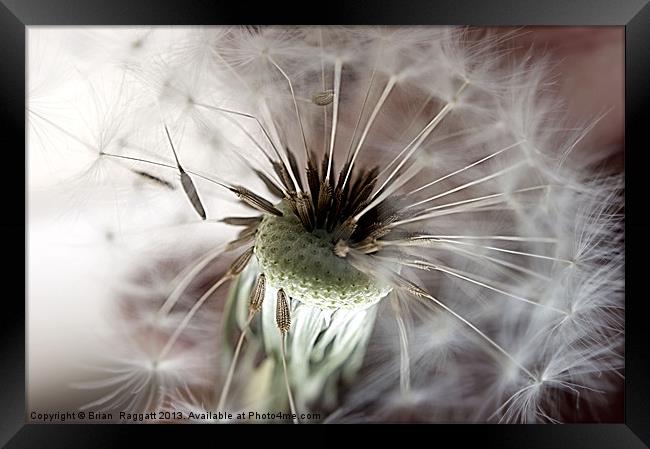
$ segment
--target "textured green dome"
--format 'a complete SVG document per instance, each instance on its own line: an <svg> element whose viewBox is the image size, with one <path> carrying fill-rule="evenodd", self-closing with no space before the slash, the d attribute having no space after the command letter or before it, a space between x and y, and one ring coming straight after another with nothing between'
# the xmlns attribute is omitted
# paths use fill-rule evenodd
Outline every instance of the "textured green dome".
<svg viewBox="0 0 650 449"><path fill-rule="evenodd" d="M389 293L390 287L366 275L355 268L344 258L336 256L332 250L331 235L321 228L309 233L304 229L299 220L285 204L281 203L276 207L283 212L283 216L266 215L260 224L256 235L255 252L257 259L271 286L283 289L289 296L306 304L324 308L356 308L369 306L377 302Z"/></svg>

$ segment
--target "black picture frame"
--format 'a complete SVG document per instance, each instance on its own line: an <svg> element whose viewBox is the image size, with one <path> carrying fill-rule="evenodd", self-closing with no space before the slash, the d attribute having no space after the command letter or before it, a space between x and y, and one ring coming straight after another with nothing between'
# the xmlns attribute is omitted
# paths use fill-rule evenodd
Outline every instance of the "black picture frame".
<svg viewBox="0 0 650 449"><path fill-rule="evenodd" d="M625 75L626 275L625 419L621 424L511 425L454 425L418 426L401 435L416 438L412 432L428 433L432 444L447 440L456 445L477 439L482 446L505 448L640 448L650 446L650 341L647 320L647 289L643 284L647 276L650 226L645 187L647 176L642 156L650 147L648 128L644 116L650 105L650 5L647 0L610 1L606 0L557 0L538 2L517 0L495 1L379 1L305 3L301 10L271 2L261 5L246 2L145 0L0 0L0 111L2 115L4 165L0 181L3 190L1 229L4 234L3 294L0 300L0 442L8 448L133 447L132 432L146 433L148 438L186 438L194 441L203 432L223 435L225 426L162 426L25 424L25 326L26 304L20 300L21 278L26 291L27 226L26 219L26 197L18 193L26 181L25 155L18 148L25 148L25 45L26 27L32 25L189 25L235 23L284 24L464 24L482 26L513 25L619 25L625 27ZM311 427L307 430L272 430L284 438L296 441L334 442L328 429ZM370 433L381 437L389 427L374 426ZM310 435L304 441L297 435Z"/></svg>

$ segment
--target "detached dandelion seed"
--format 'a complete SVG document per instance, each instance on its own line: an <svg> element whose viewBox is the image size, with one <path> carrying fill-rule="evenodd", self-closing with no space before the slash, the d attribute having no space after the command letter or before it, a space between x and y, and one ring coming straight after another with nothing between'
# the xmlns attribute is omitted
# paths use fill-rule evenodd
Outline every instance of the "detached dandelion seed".
<svg viewBox="0 0 650 449"><path fill-rule="evenodd" d="M138 94L119 126L138 116L138 130L127 133L121 147L96 149L87 138L40 110L28 109L29 121L110 165L110 182L123 187L125 176L138 176L163 193L171 204L139 238L159 243L146 256L126 258L125 270L166 257L160 248L195 260L176 268L160 301L147 302L147 320L119 323L141 335L156 334L155 359L160 362L204 350L218 372L210 386L184 378L183 369L165 375L162 391L141 397L152 375L124 371L100 385L116 385L116 397L132 393L131 408L163 407L163 397L189 411L285 410L295 423L311 421L308 413L321 413L314 421L383 421L410 410L420 421L571 422L570 395L585 401L615 392L622 367L623 197L621 173L597 171L595 162L577 150L590 127L573 131L565 126L550 88L548 60L517 55L510 47L515 34L482 32L455 27L308 27L202 28L170 31L174 37L155 45L154 34L144 34L137 55L113 67ZM200 322L202 314L218 314L221 328L218 338ZM192 209L178 202L178 191L168 179L176 172ZM163 228L173 233L175 246L157 241ZM111 393L92 403L111 409ZM197 344L207 334L212 344ZM124 237L114 222L117 241ZM185 137L176 147L173 135Z"/></svg>

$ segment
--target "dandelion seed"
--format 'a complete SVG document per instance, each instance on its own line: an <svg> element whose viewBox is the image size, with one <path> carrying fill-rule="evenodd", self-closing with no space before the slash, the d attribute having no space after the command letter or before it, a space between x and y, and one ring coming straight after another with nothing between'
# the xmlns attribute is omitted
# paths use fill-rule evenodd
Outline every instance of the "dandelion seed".
<svg viewBox="0 0 650 449"><path fill-rule="evenodd" d="M327 90L322 92L321 92L313 96L313 102L318 105L321 106L326 106L332 103L334 99L334 91L332 90Z"/></svg>
<svg viewBox="0 0 650 449"><path fill-rule="evenodd" d="M298 417L290 384L286 360L286 336L290 328L291 322L289 307L286 295L282 289L278 290L276 312L276 320L277 326L281 334L281 341L280 345L283 370L285 383L291 411L293 416L293 420L294 424L299 424L300 422Z"/></svg>
<svg viewBox="0 0 650 449"><path fill-rule="evenodd" d="M165 131L171 148L181 177L181 184L189 200L199 216L204 220L206 219L206 214L193 182L187 173L183 169L180 163L170 135L166 125L164 126Z"/></svg>

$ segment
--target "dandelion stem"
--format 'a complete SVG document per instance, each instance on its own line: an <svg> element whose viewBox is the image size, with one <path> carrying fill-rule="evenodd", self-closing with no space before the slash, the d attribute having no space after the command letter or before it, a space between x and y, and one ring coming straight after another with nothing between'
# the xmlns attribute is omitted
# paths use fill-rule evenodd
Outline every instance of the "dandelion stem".
<svg viewBox="0 0 650 449"><path fill-rule="evenodd" d="M157 162L139 158L121 155L113 154L114 153L101 152L100 155L114 158L128 160L150 164L168 168L178 171L177 167L169 164ZM184 170L188 173L194 175L203 179L207 181L218 185L222 187L230 190L230 186L224 182L190 170Z"/></svg>
<svg viewBox="0 0 650 449"><path fill-rule="evenodd" d="M466 80L457 91L453 99L444 105L441 109L418 134L396 157L388 166L390 166L410 148L408 152L403 158L402 160L382 184L376 191L375 194L382 191L385 187L397 173L410 157L419 149L421 145L428 136L446 116L453 108L457 99L469 83Z"/></svg>
<svg viewBox="0 0 650 449"><path fill-rule="evenodd" d="M376 118L384 103L397 81L396 76L391 76L387 83L370 116L366 124L350 161L350 164L343 183L343 187L347 184L351 172L357 157L370 129Z"/></svg>
<svg viewBox="0 0 650 449"><path fill-rule="evenodd" d="M552 243L557 243L557 238L539 237L527 237L515 236L493 235L427 235L417 236L420 237L443 239L464 239L487 240L497 240L512 241L523 242Z"/></svg>
<svg viewBox="0 0 650 449"><path fill-rule="evenodd" d="M175 343L180 335L196 312L203 304L220 286L233 277L233 274L228 273L221 278L207 291L201 296L187 313L179 325L170 337L161 351L159 355L158 359L163 359Z"/></svg>
<svg viewBox="0 0 650 449"><path fill-rule="evenodd" d="M487 260L495 264L506 267L548 282L552 279L548 277L520 265L482 254L479 254L449 245L444 245L439 248L451 251L458 254L463 255L472 259L478 259Z"/></svg>
<svg viewBox="0 0 650 449"><path fill-rule="evenodd" d="M493 348L503 355L532 379L536 382L539 382L536 376L518 361L508 352L474 325L433 296L426 292L422 291L422 294L427 298L459 320L466 325L476 333Z"/></svg>
<svg viewBox="0 0 650 449"><path fill-rule="evenodd" d="M271 160L270 156L264 148L246 128L240 123L232 117L230 115L226 115L226 118L245 134L261 152L267 160Z"/></svg>
<svg viewBox="0 0 650 449"><path fill-rule="evenodd" d="M202 270L212 261L222 253L226 245L222 243L219 247L211 251L201 258L187 270L181 273L182 278L178 282L178 283L159 310L158 315L160 317L169 313L177 302L183 292L191 282L198 274Z"/></svg>
<svg viewBox="0 0 650 449"><path fill-rule="evenodd" d="M491 174L486 176L464 184L451 189L441 193L411 204L404 209L406 209L418 206L425 203L438 199L456 192L481 183L485 182L503 175L512 171L526 164L526 161L521 161L503 169Z"/></svg>
<svg viewBox="0 0 650 449"><path fill-rule="evenodd" d="M552 310L563 315L568 315L567 311L562 310L555 307L540 303L503 290L473 278L469 277L470 273L459 271L461 270L453 270L449 267L441 265L425 262L427 261L417 261L417 263L402 262L401 263L405 265L421 269L425 268L439 271L493 291L534 306Z"/></svg>
<svg viewBox="0 0 650 449"><path fill-rule="evenodd" d="M434 241L449 243L457 245L464 245L486 249L501 252L529 257L561 262L569 264L573 264L574 262L570 260L550 256L546 256L538 254L528 252L512 250L496 247L491 246L479 245L473 243L444 239L434 239Z"/></svg>
<svg viewBox="0 0 650 449"><path fill-rule="evenodd" d="M332 122L332 128L329 149L328 164L326 178L326 182L328 182L330 178L333 160L333 153L336 137L338 121L339 96L341 83L341 79L342 61L338 58L335 63L334 90L334 98Z"/></svg>
<svg viewBox="0 0 650 449"><path fill-rule="evenodd" d="M297 192L300 192L301 190L291 167L287 160L280 153L269 133L259 119L255 116L251 114L241 112L206 104L202 103L194 103L198 106L219 111L225 113L232 114L252 119L257 123L279 159L285 165L295 187Z"/></svg>
<svg viewBox="0 0 650 449"><path fill-rule="evenodd" d="M283 77L287 80L288 84L291 94L302 137L303 141L304 148L307 159L311 158L310 157L308 147L301 116L296 100L295 94L292 82L290 78L282 68L269 56L268 58L271 63L279 70Z"/></svg>
<svg viewBox="0 0 650 449"><path fill-rule="evenodd" d="M223 411L231 385L235 369L246 334L246 332L254 317L254 313L249 313L248 318L242 330L237 342L229 368L228 372L217 407L217 411Z"/></svg>
<svg viewBox="0 0 650 449"><path fill-rule="evenodd" d="M548 190L552 185L545 184L516 190L508 192L503 192L459 201L430 207L423 210L417 215L413 217L391 223L389 226L394 227L404 224L420 221L435 217L457 212L460 210L471 210L478 207L503 203L507 201L507 196L512 194L525 193L540 190ZM452 208L452 206L466 205L464 204L477 203L471 205L468 209ZM446 209L442 211L438 210ZM498 198L500 199L493 201Z"/></svg>
<svg viewBox="0 0 650 449"><path fill-rule="evenodd" d="M292 419L294 424L300 424L292 392L289 381L286 359L286 332L281 332L281 356L283 368L284 379L288 397L290 408L292 415Z"/></svg>
<svg viewBox="0 0 650 449"><path fill-rule="evenodd" d="M398 327L400 344L400 387L401 393L404 397L410 393L410 359L408 343L408 336L405 322L402 315L402 311L397 294L394 294L391 299L391 303Z"/></svg>
<svg viewBox="0 0 650 449"><path fill-rule="evenodd" d="M179 171L183 172L183 169L178 158L172 139L170 135L169 130L166 124L164 124L164 129L173 154L175 160Z"/></svg>
<svg viewBox="0 0 650 449"><path fill-rule="evenodd" d="M264 126L257 117L251 114L237 111L212 105L201 103L196 102L195 105L208 109L219 111L224 113L236 115L252 119L256 121L265 136L267 140L271 145L275 152L278 157L281 158L280 152L277 147L272 140L268 132Z"/></svg>
<svg viewBox="0 0 650 449"><path fill-rule="evenodd" d="M370 77L366 91L357 120L354 127L350 141L349 147L346 156L346 161L349 161L350 159L355 138L363 116L374 80L376 72L377 61L379 57L380 52L375 59Z"/></svg>
<svg viewBox="0 0 650 449"><path fill-rule="evenodd" d="M256 313L261 309L264 299L266 284L265 276L263 273L258 276L255 286L251 292L249 300L249 313L248 318L242 330L238 340L228 372L227 376L220 398L217 409L219 410L223 410L230 388L236 364L238 360L242 345L247 331Z"/></svg>
<svg viewBox="0 0 650 449"><path fill-rule="evenodd" d="M326 89L325 70L324 57L323 36L322 28L319 28L319 41L320 55L321 77L321 88L324 93ZM325 106L323 109L323 152L327 151L328 146L327 137L327 124L328 120L327 109ZM329 176L329 167L326 175Z"/></svg>
<svg viewBox="0 0 650 449"><path fill-rule="evenodd" d="M437 183L442 181L471 168L496 156L508 150L516 147L522 144L526 140L521 140L515 143L489 155L466 166L462 168L450 173L420 187L409 192L408 195L414 194Z"/></svg>
<svg viewBox="0 0 650 449"><path fill-rule="evenodd" d="M250 159L241 154L235 149L229 147L228 150L234 154L239 160L260 178L263 182L267 179L265 183L267 188L274 194L280 197L287 196L287 193L283 186L282 182L273 171L271 175L262 168L256 169ZM272 186L269 186L268 182L272 183Z"/></svg>

